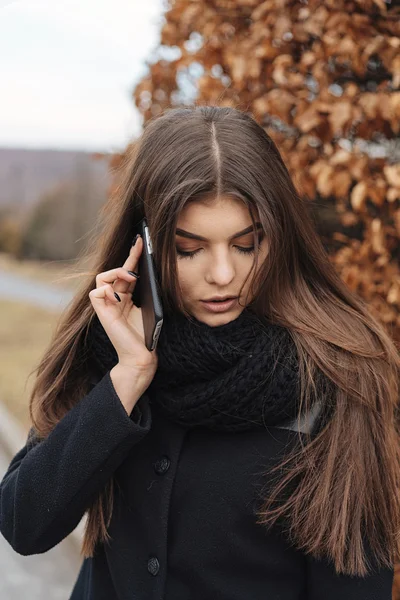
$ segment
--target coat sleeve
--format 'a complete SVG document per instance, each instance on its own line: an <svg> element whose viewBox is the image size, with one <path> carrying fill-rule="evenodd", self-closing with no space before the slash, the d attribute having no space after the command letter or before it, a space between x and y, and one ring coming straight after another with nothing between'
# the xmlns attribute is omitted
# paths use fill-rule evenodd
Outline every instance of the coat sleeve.
<svg viewBox="0 0 400 600"><path fill-rule="evenodd" d="M91 503L104 486L127 455L131 448L147 434L151 426L151 412L147 396L143 395L138 401L132 413L128 415L113 386L109 371L91 389L57 424L46 438L38 441L32 428L29 432L26 444L13 458L0 484L0 531L16 552L23 555L43 553L56 545L75 529Z"/></svg>
<svg viewBox="0 0 400 600"><path fill-rule="evenodd" d="M332 563L327 560L318 560L306 554L307 572L307 600L339 600L392 600L392 590L394 575L394 568L374 568L364 577L337 574Z"/></svg>

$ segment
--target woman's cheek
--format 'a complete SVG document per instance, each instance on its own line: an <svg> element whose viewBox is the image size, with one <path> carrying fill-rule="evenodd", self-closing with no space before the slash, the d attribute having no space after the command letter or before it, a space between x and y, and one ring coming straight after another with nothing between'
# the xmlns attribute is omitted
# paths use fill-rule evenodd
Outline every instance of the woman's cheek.
<svg viewBox="0 0 400 600"><path fill-rule="evenodd" d="M184 292L188 289L188 278L187 269L185 269L184 265L180 265L178 261L177 269L178 281L181 289L183 293Z"/></svg>

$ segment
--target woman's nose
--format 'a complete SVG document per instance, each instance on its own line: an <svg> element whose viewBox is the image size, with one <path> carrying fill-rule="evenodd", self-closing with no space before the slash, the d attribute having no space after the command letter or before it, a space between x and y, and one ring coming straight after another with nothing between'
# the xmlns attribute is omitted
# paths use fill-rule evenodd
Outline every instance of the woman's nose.
<svg viewBox="0 0 400 600"><path fill-rule="evenodd" d="M215 259L211 262L209 270L209 278L208 276L209 283L214 283L223 286L229 284L235 276L235 271L233 263L231 260L222 257L222 258Z"/></svg>

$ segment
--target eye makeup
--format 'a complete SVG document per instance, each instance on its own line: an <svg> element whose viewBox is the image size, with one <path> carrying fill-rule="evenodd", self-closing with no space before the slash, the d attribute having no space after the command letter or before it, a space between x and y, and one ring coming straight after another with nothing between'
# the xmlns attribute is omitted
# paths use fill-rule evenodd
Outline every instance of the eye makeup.
<svg viewBox="0 0 400 600"><path fill-rule="evenodd" d="M179 258L192 258L200 252L202 248L192 251L184 251L176 246L176 251ZM245 247L238 246L234 246L235 250L240 253L247 255L251 255L255 254L255 246ZM264 238L264 234L258 234L258 247L259 249Z"/></svg>

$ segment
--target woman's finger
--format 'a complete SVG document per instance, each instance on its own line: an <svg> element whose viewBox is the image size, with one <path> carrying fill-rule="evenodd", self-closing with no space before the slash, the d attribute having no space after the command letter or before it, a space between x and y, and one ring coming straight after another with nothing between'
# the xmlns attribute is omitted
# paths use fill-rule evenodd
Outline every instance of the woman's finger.
<svg viewBox="0 0 400 600"><path fill-rule="evenodd" d="M92 289L89 293L89 297L92 304L96 312L100 317L106 307L110 304L118 305L120 302L116 296L113 288L111 284L106 284L100 287Z"/></svg>
<svg viewBox="0 0 400 600"><path fill-rule="evenodd" d="M126 269L126 271L131 271L135 273L139 276L139 259L142 251L143 245L143 240L139 236L134 246L132 246L129 254L123 265L123 269ZM125 293L133 293L136 283L136 277L128 283L126 281L118 279L115 282L113 287L115 291Z"/></svg>
<svg viewBox="0 0 400 600"><path fill-rule="evenodd" d="M132 272L131 273L123 267L119 267L98 274L96 277L96 287L98 288L103 286L106 284L114 284L114 290L115 288L115 282L120 281L129 286L135 283L137 279L136 273ZM124 292L124 289L120 289L119 291Z"/></svg>

